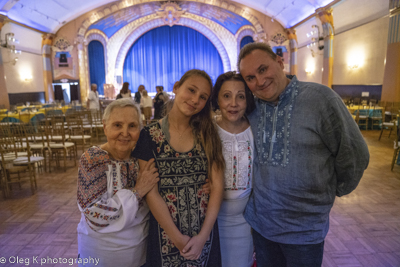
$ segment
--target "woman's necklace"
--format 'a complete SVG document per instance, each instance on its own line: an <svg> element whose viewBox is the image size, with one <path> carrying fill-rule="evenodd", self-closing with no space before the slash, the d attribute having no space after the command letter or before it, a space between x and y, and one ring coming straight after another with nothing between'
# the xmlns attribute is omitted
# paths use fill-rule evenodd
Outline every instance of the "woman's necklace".
<svg viewBox="0 0 400 267"><path fill-rule="evenodd" d="M179 140L181 140L183 135L190 126L190 124L188 124L188 126L184 129L182 133L180 133L178 129L175 125L174 123L173 125L177 132L179 136ZM167 119L169 119L168 117Z"/></svg>

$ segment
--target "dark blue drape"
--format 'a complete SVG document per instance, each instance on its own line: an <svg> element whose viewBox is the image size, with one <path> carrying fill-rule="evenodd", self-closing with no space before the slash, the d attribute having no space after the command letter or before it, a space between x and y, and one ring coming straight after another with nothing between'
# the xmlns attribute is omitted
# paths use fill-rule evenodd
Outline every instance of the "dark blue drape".
<svg viewBox="0 0 400 267"><path fill-rule="evenodd" d="M249 43L253 43L254 41L252 37L250 36L247 36L243 37L240 43L240 49L244 46Z"/></svg>
<svg viewBox="0 0 400 267"><path fill-rule="evenodd" d="M214 45L202 34L190 28L182 26L163 26L152 30L141 36L131 47L126 56L123 69L123 82L129 82L131 91L136 92L139 85L143 84L148 92L156 92L155 88L157 84L164 86L164 91L172 92L174 83L188 70L195 68L205 70L210 76L214 82L219 75L223 73L223 65L219 54Z"/></svg>
<svg viewBox="0 0 400 267"><path fill-rule="evenodd" d="M102 43L98 41L91 41L88 46L89 62L90 77L90 81L91 85L93 83L97 84L98 88L99 95L104 95L103 85L105 82L105 68L104 49Z"/></svg>

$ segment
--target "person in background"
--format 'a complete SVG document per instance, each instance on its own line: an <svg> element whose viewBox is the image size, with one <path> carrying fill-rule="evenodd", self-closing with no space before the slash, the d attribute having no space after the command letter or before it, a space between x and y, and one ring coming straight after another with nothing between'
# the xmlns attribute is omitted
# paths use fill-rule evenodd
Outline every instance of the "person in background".
<svg viewBox="0 0 400 267"><path fill-rule="evenodd" d="M132 98L131 91L129 89L129 84L128 82L124 82L119 94L117 95L116 99L125 98L130 98L130 99Z"/></svg>
<svg viewBox="0 0 400 267"><path fill-rule="evenodd" d="M367 145L357 125L339 96L332 89L320 84L300 81L294 76L285 76L282 57L277 56L266 43L250 43L241 49L238 60L238 69L256 98L256 110L248 116L255 140L255 155L253 179L253 190L245 210L244 216L253 229L253 238L256 252L257 266L321 266L324 248L324 240L329 229L329 214L336 196L342 196L350 193L356 188L369 162L369 154Z"/></svg>
<svg viewBox="0 0 400 267"><path fill-rule="evenodd" d="M104 131L108 142L102 145L89 148L81 157L79 164L78 177L78 207L81 213L81 219L77 229L78 235L78 252L80 258L99 258L98 264L92 265L84 264L84 266L97 266L140 267L145 263L146 257L149 211L148 207L143 198L158 182L158 173L153 159L143 166L139 175L137 160L130 155L138 140L141 127L140 116L140 110L131 99L121 99L112 102L105 110L103 120Z"/></svg>
<svg viewBox="0 0 400 267"><path fill-rule="evenodd" d="M160 183L147 194L146 199L152 214L150 221L148 251L146 264L153 267L160 266L220 266L220 253L218 231L216 220L222 199L224 162L221 142L211 117L210 96L212 92L212 81L206 72L199 70L190 70L184 74L180 80L174 86L175 99L168 115L159 121L146 126L141 132L138 144L133 152L134 156L139 158L140 167L145 166L146 162L154 158L160 174ZM211 191L209 195L204 193L203 186L209 176Z"/></svg>
<svg viewBox="0 0 400 267"><path fill-rule="evenodd" d="M163 90L163 86L156 86L156 89L157 93L153 100L154 104L154 119L157 120L162 118L163 116L163 108L165 103L164 98Z"/></svg>
<svg viewBox="0 0 400 267"><path fill-rule="evenodd" d="M218 223L220 240L222 267L230 267L234 266L249 267L253 266L253 259L254 249L250 226L244 218L243 213L252 190L252 182L254 145L253 136L248 119L246 115L251 113L254 109L254 97L240 74L231 71L223 74L218 77L213 89L211 98L213 110L219 109L221 114L216 120L216 124L222 144L225 162L224 185L224 193L223 200L220 211L218 215Z"/></svg>
<svg viewBox="0 0 400 267"><path fill-rule="evenodd" d="M97 85L95 84L91 84L91 90L89 93L87 104L89 110L90 109L93 113L93 111L97 112L96 111L100 110L99 95L97 91Z"/></svg>
<svg viewBox="0 0 400 267"><path fill-rule="evenodd" d="M146 123L146 124L150 122L152 115L152 110L153 102L151 97L149 96L147 91L145 89L142 96L140 105L143 110L144 115Z"/></svg>
<svg viewBox="0 0 400 267"><path fill-rule="evenodd" d="M135 94L134 99L137 104L140 104L141 102L142 93L145 89L144 85L139 85L138 90Z"/></svg>

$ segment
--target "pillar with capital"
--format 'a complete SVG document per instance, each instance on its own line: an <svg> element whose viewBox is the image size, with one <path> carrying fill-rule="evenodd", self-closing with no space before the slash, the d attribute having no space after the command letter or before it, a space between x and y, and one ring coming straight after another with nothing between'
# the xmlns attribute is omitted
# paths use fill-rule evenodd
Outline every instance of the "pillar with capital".
<svg viewBox="0 0 400 267"><path fill-rule="evenodd" d="M4 105L5 108L9 110L10 106L8 92L5 79L5 75L4 64L2 55L2 51L0 49L0 105ZM2 28L6 22L6 21L4 17L0 17L0 34Z"/></svg>
<svg viewBox="0 0 400 267"><path fill-rule="evenodd" d="M297 49L298 44L296 32L294 29L287 29L286 32L288 36L289 40L290 50L290 74L293 75L297 75L298 66L297 65L297 55L298 47Z"/></svg>
<svg viewBox="0 0 400 267"><path fill-rule="evenodd" d="M53 35L51 34L44 34L42 37L42 46L43 68L43 74L44 84L45 100L48 102L54 101L54 92L52 84L53 82L53 75L51 59L51 48L53 41Z"/></svg>
<svg viewBox="0 0 400 267"><path fill-rule="evenodd" d="M334 25L333 21L332 8L327 9L321 8L316 10L316 13L322 24L323 29L324 47L323 67L322 80L322 84L332 88L333 78L333 51L334 29Z"/></svg>
<svg viewBox="0 0 400 267"><path fill-rule="evenodd" d="M390 17L388 37L388 41L383 83L381 100L384 101L396 102L400 102L400 0L390 0L389 7L390 13Z"/></svg>

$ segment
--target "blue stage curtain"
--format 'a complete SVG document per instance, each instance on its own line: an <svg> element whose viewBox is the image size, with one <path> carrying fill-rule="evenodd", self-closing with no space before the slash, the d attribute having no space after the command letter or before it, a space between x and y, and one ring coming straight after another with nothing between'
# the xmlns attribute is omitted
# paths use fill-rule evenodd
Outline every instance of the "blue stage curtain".
<svg viewBox="0 0 400 267"><path fill-rule="evenodd" d="M254 41L252 37L250 36L247 36L243 37L240 43L240 49L244 46L249 43L253 43Z"/></svg>
<svg viewBox="0 0 400 267"><path fill-rule="evenodd" d="M204 70L208 73L214 82L219 75L223 73L223 66L221 58L216 48L205 36L193 29L182 26L163 26L149 31L140 37L132 46L128 52L124 62L123 73L123 82L129 82L131 91L136 92L139 85L143 84L148 92L156 92L155 85L160 85L164 86L164 91L171 92L174 84L186 71L194 68Z"/></svg>
<svg viewBox="0 0 400 267"><path fill-rule="evenodd" d="M93 84L93 83L97 84L98 91L99 95L104 95L104 92L103 85L105 82L105 68L104 49L102 43L98 41L91 41L88 46L89 61L90 79L90 83Z"/></svg>

